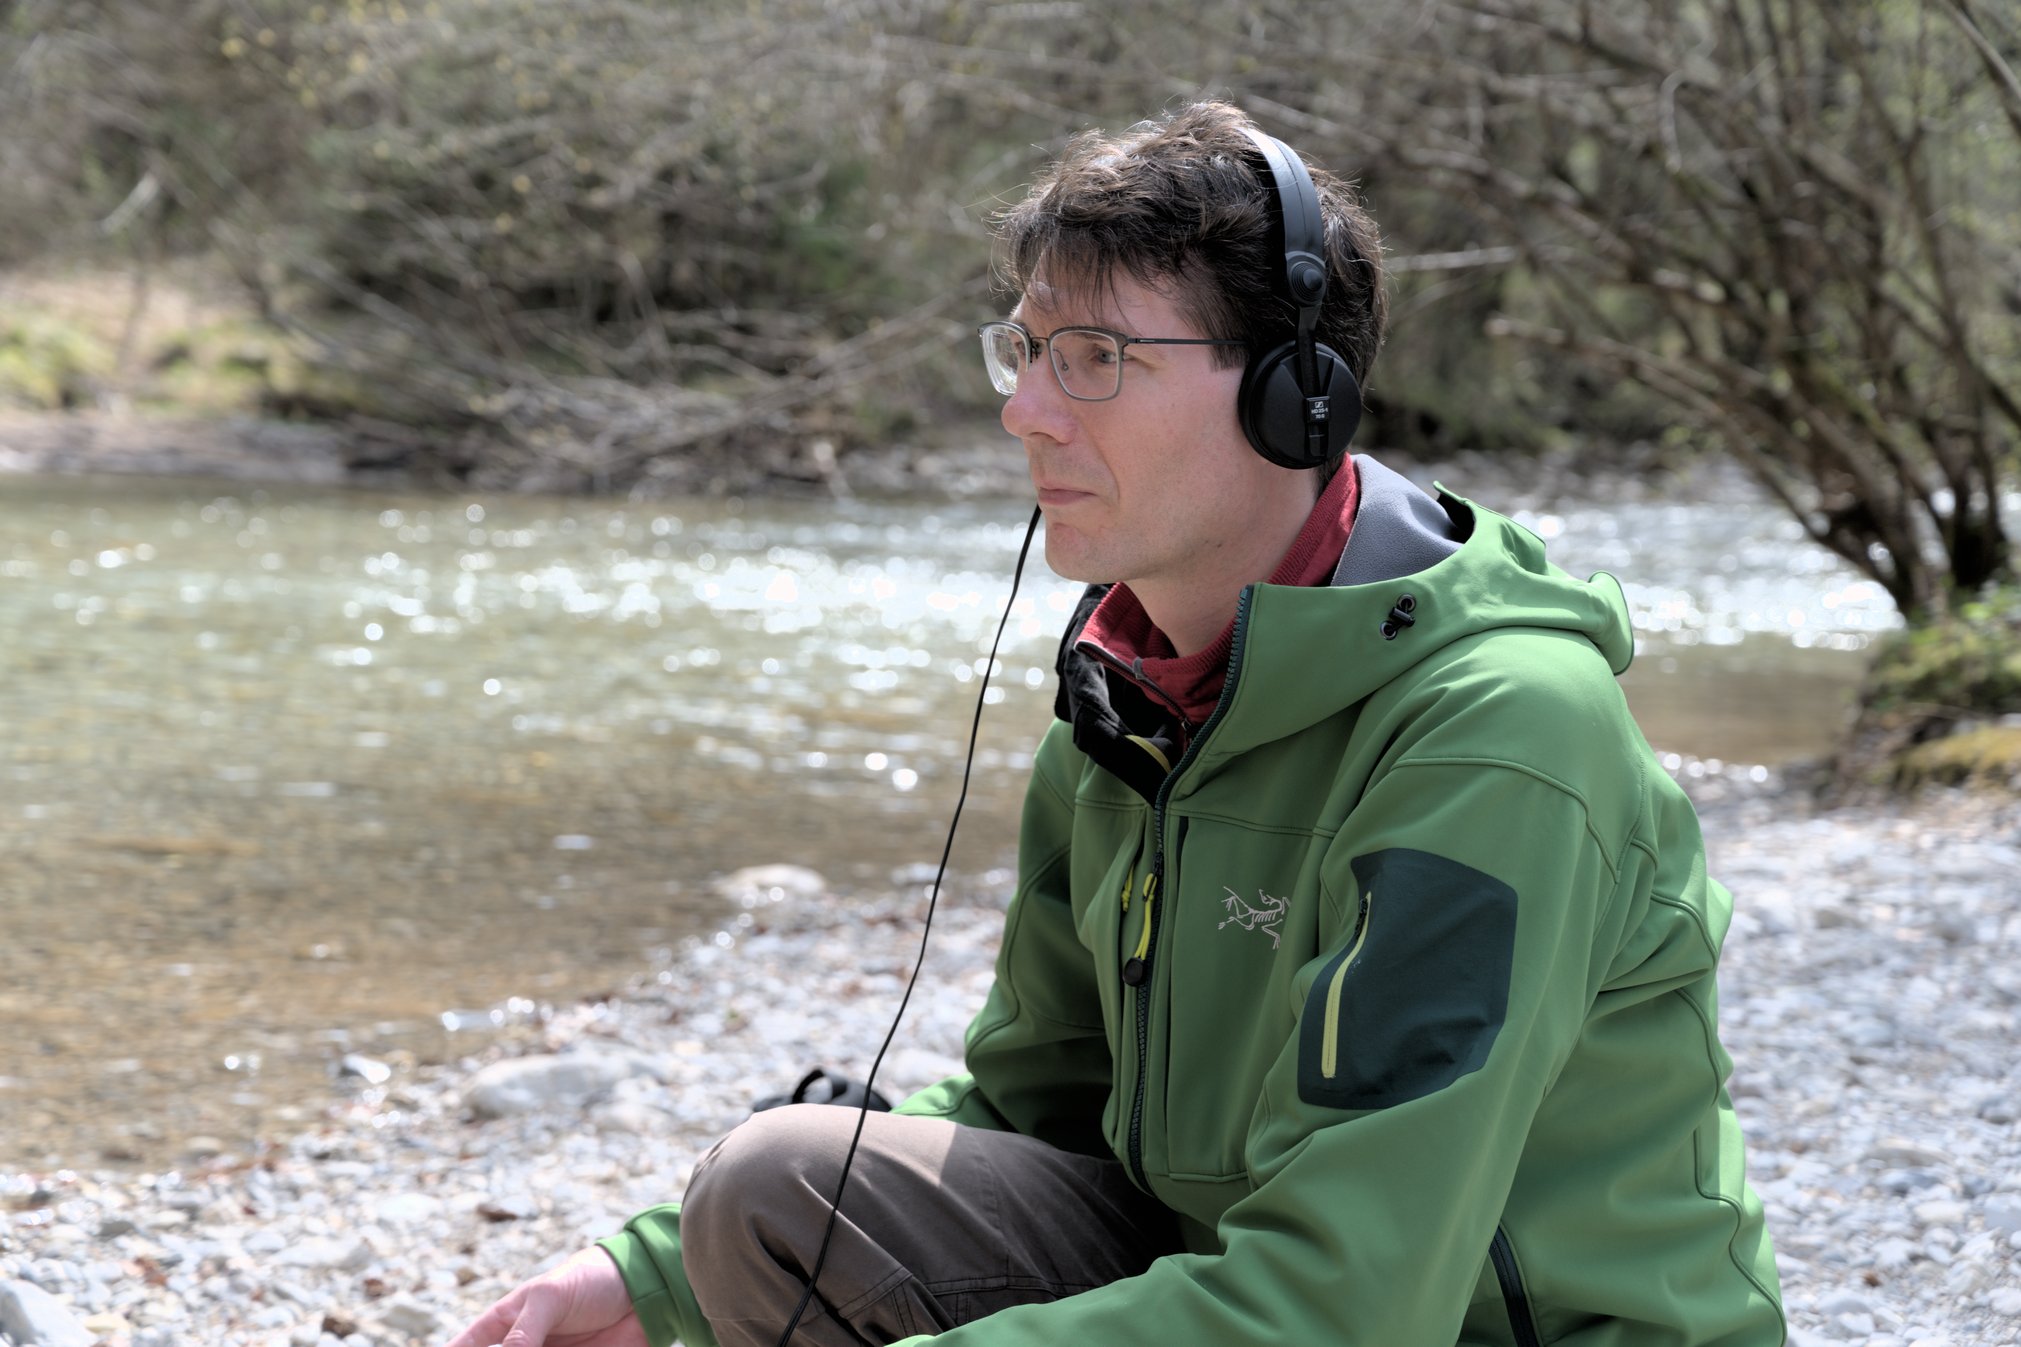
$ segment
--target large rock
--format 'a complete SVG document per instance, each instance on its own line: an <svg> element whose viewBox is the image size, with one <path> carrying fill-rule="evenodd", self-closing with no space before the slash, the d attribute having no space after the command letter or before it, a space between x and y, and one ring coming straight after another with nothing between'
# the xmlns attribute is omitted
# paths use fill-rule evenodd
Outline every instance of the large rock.
<svg viewBox="0 0 2021 1347"><path fill-rule="evenodd" d="M27 1281L0 1281L0 1331L19 1347L92 1347L96 1336L57 1298Z"/></svg>
<svg viewBox="0 0 2021 1347"><path fill-rule="evenodd" d="M500 1118L548 1108L577 1108L607 1094L620 1080L642 1075L660 1076L657 1066L641 1055L627 1052L589 1051L554 1055L538 1055L498 1062L482 1069L472 1078L463 1095L468 1109L479 1118Z"/></svg>

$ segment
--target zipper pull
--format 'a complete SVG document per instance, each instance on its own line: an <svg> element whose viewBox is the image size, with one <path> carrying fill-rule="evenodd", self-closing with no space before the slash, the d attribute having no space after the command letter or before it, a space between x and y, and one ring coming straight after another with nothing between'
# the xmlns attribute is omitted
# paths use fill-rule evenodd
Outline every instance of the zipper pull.
<svg viewBox="0 0 2021 1347"><path fill-rule="evenodd" d="M1130 907L1132 889L1134 885L1134 866L1127 875L1121 893L1121 912L1126 916Z"/></svg>
<svg viewBox="0 0 2021 1347"><path fill-rule="evenodd" d="M1148 979L1153 911L1163 873L1163 855L1161 851L1155 854L1153 870L1146 878L1144 889L1143 916L1137 948L1122 969L1122 978L1125 984L1132 987L1139 987Z"/></svg>

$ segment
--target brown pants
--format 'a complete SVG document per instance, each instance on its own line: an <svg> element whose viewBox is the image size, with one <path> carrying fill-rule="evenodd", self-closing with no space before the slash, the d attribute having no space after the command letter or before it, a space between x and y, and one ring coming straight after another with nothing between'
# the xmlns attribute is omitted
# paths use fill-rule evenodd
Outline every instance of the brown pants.
<svg viewBox="0 0 2021 1347"><path fill-rule="evenodd" d="M1180 1244L1172 1214L1133 1186L1117 1162L1066 1153L1029 1138L921 1118L872 1112L867 1118L819 1285L793 1341L811 1347L848 1347L940 1331L1013 1305L1055 1300L1137 1273ZM854 1108L800 1104L761 1112L729 1134L699 1165L681 1207L682 1261L699 1304L724 1347L774 1347L805 1287L858 1112Z"/></svg>

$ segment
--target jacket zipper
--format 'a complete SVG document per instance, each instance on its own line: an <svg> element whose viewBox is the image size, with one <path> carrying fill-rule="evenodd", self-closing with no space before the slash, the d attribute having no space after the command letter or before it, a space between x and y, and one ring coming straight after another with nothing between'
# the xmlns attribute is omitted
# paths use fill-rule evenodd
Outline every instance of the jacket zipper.
<svg viewBox="0 0 2021 1347"><path fill-rule="evenodd" d="M1154 941L1157 915L1156 896L1163 884L1164 854L1162 847L1154 855L1152 870L1145 883L1142 931L1136 953L1124 963L1122 980L1136 992L1137 1079L1129 1125L1128 1154L1133 1175L1146 1193L1152 1191L1142 1158L1142 1135L1148 1068L1150 990L1149 985L1151 947Z"/></svg>
<svg viewBox="0 0 2021 1347"><path fill-rule="evenodd" d="M1216 707L1160 786L1153 804L1155 842L1152 874L1147 880L1147 899L1137 952L1124 965L1122 979L1135 995L1137 1059L1126 1151L1129 1169L1141 1189L1149 1194L1152 1187L1142 1158L1142 1139L1148 1076L1152 980L1151 969L1156 947L1158 907L1153 896L1164 891L1166 805L1175 782L1190 764L1225 715L1239 677L1254 586L1244 588L1239 597L1228 668Z"/></svg>
<svg viewBox="0 0 2021 1347"><path fill-rule="evenodd" d="M1512 1246L1504 1229L1498 1225L1490 1247L1490 1258L1502 1292L1510 1322L1513 1341L1517 1347L1541 1347L1541 1340L1535 1325L1532 1310Z"/></svg>
<svg viewBox="0 0 2021 1347"><path fill-rule="evenodd" d="M1163 853L1155 854L1152 870L1146 877L1143 893L1144 907L1138 943L1132 956L1124 964L1122 975L1125 984L1133 987L1140 986L1147 975L1155 906L1163 873ZM1129 906L1129 893L1126 885L1123 909L1126 914Z"/></svg>
<svg viewBox="0 0 2021 1347"><path fill-rule="evenodd" d="M1352 945L1337 967L1329 983L1325 1006L1320 1065L1321 1077L1330 1080L1336 1078L1338 1065L1339 1023L1340 1004L1346 974L1357 958L1367 938L1373 893L1365 890L1361 897Z"/></svg>

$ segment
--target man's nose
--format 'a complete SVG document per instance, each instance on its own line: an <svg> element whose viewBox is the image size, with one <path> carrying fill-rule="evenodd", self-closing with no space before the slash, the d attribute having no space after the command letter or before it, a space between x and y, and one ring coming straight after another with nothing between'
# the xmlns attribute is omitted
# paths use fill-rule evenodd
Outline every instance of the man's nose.
<svg viewBox="0 0 2021 1347"><path fill-rule="evenodd" d="M1057 440L1064 440L1071 425L1070 402L1060 385L1050 364L1041 360L1032 363L1020 373L1015 392L1005 400L999 418L1007 432L1022 440L1039 433Z"/></svg>

